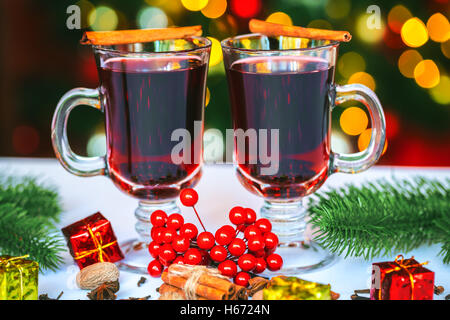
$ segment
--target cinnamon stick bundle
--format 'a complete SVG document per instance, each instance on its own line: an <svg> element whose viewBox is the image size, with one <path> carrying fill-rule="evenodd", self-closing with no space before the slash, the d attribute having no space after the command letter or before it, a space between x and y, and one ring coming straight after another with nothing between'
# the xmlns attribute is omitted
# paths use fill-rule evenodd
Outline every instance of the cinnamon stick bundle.
<svg viewBox="0 0 450 320"><path fill-rule="evenodd" d="M300 26L288 26L275 23L268 22L256 19L251 19L249 23L249 28L252 33L260 33L265 35L274 37L279 36L284 36L306 38L320 40L329 40L345 42L349 42L352 37L350 33L346 31L341 31L321 29L298 27Z"/></svg>
<svg viewBox="0 0 450 320"><path fill-rule="evenodd" d="M128 30L106 31L100 31L96 32L92 31L85 32L82 37L79 43L86 45L115 45L135 43L155 41L160 40L179 39L191 36L202 36L202 28L199 24L195 26L166 28L162 29L146 29Z"/></svg>

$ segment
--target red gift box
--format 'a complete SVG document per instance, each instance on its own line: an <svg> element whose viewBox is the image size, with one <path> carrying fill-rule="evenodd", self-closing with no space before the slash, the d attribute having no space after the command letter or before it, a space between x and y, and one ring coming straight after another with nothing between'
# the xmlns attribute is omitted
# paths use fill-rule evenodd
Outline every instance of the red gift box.
<svg viewBox="0 0 450 320"><path fill-rule="evenodd" d="M86 218L72 224L62 229L62 232L66 239L71 254L74 258L80 269L98 262L115 262L124 258L123 254L119 246L110 222L99 212L98 212Z"/></svg>
<svg viewBox="0 0 450 320"><path fill-rule="evenodd" d="M371 300L433 300L434 288L434 273L422 266L428 263L418 263L413 257L409 259L403 259L403 255L398 255L394 262L389 262L373 263L372 268L372 283L370 293Z"/></svg>

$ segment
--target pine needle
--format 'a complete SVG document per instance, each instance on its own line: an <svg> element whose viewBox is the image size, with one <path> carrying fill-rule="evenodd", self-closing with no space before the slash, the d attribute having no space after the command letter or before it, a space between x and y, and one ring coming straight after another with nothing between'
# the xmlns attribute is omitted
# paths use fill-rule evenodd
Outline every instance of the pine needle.
<svg viewBox="0 0 450 320"><path fill-rule="evenodd" d="M334 189L317 195L310 204L311 223L319 230L315 233L316 241L333 252L346 257L352 256L370 259L376 256L384 256L391 255L401 252L407 252L422 245L444 242L442 254L446 263L450 262L450 238L449 234L450 218L450 193L448 187L450 180L446 180L445 184L437 180L420 177L416 177L411 180L395 180L391 183L383 179L358 187L351 184L339 189Z"/></svg>

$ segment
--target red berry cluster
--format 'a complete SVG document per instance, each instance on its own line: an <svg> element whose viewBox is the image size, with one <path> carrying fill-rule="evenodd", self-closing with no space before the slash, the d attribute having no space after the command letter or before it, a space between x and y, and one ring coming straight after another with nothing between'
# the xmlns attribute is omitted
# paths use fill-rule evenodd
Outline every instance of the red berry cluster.
<svg viewBox="0 0 450 320"><path fill-rule="evenodd" d="M165 266L175 263L181 263L193 265L215 265L223 275L234 278L234 282L239 285L247 286L250 278L249 272L256 273L262 273L266 268L272 271L280 270L283 262L281 257L274 252L278 244L278 237L271 232L272 226L269 220L263 218L256 220L256 212L250 208L234 207L229 214L229 219L236 227L229 225L223 226L216 231L214 235L210 232L206 231L194 206L198 200L198 196L194 189L184 189L179 196L184 206L192 206L202 226L205 231L198 234L198 229L191 223L184 223L183 217L179 214L175 213L168 216L165 212L159 210L152 213L151 218L152 229L151 234L152 241L149 245L149 251L154 259L148 266L149 274L156 277L161 275ZM244 234L242 238L238 237L240 233ZM238 273L238 266L242 270Z"/></svg>

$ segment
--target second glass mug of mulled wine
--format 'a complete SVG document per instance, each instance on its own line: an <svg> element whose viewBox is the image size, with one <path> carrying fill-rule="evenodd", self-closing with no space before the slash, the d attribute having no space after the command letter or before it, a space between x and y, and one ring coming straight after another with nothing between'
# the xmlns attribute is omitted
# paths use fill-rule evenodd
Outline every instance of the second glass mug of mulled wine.
<svg viewBox="0 0 450 320"><path fill-rule="evenodd" d="M150 238L150 216L153 211L160 209L169 213L180 212L175 201L181 189L194 186L201 177L203 123L207 73L211 43L209 39L201 37L188 37L190 38L157 41L124 45L93 46L100 82L99 89L76 88L66 93L59 102L55 111L52 124L52 141L57 158L68 171L76 175L86 177L100 175L108 176L119 189L139 200L139 205L135 212L137 220L136 229L142 240L148 242ZM68 118L72 109L79 105L88 105L105 113L107 151L105 157L85 157L75 154L69 146L66 129ZM141 254L131 248L137 248L135 241L129 241L121 246L128 254L126 260L120 264L127 269L145 273L148 262L148 254ZM173 161L174 146L179 145L180 136L173 138L173 133L180 129L188 135L185 148L178 151L182 156L182 161Z"/></svg>
<svg viewBox="0 0 450 320"><path fill-rule="evenodd" d="M313 271L328 265L334 260L334 256L304 236L306 212L301 199L316 191L325 181L329 175L337 172L357 173L367 169L377 162L382 153L385 141L385 122L381 104L373 91L361 84L335 85L334 78L339 42L287 37L272 38L258 34L248 34L222 40L222 46L228 84L235 138L235 151L234 160L239 181L247 190L265 199L260 215L272 221L273 231L279 236L280 246L277 252L282 255L284 262L281 274L297 274ZM331 110L337 105L350 100L360 101L368 108L372 125L371 139L367 149L355 154L342 154L331 151ZM260 157L265 152L270 155L271 163ZM264 136L257 135L262 129L266 129ZM259 141L250 141L257 136ZM237 130L244 134L239 137Z"/></svg>

